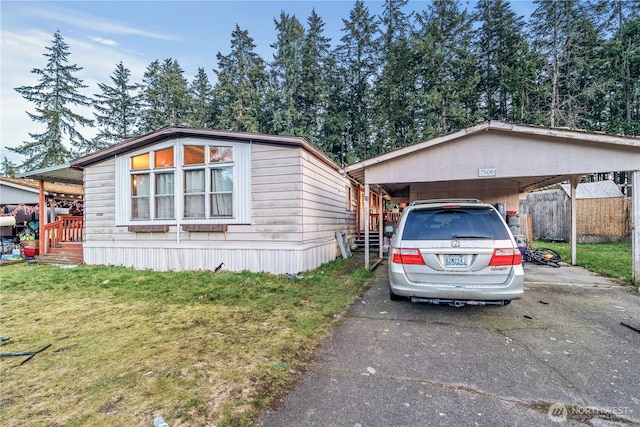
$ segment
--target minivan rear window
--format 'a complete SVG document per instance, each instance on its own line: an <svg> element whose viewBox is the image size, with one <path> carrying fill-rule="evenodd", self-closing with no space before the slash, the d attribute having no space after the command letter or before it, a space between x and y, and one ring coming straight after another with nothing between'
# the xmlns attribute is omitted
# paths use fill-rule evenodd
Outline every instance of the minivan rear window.
<svg viewBox="0 0 640 427"><path fill-rule="evenodd" d="M409 212L402 233L402 240L442 240L465 239L486 239L505 240L510 238L509 232L496 211L488 207L475 208L471 207L417 209Z"/></svg>

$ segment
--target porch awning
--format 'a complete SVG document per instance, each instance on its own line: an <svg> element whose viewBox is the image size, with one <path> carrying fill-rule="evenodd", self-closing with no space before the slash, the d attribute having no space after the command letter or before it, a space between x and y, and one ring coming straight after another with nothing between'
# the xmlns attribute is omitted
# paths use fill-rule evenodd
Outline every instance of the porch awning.
<svg viewBox="0 0 640 427"><path fill-rule="evenodd" d="M83 185L83 173L82 169L76 168L67 163L67 164L53 166L46 168L36 170L22 173L16 176L19 178L25 178L37 180L41 180L47 182L55 182L80 185Z"/></svg>

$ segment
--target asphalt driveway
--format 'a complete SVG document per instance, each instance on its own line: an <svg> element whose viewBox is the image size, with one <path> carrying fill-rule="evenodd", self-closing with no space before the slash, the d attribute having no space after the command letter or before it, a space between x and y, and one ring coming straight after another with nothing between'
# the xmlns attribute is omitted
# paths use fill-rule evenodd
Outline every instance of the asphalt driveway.
<svg viewBox="0 0 640 427"><path fill-rule="evenodd" d="M356 427L379 426L548 426L569 425L616 426L640 425L640 333L624 326L621 322L640 328L640 296L612 281L573 267L552 268L526 265L525 297L505 307L472 307L456 308L388 301L386 263L376 268L376 278L371 287L350 310L346 319L323 343L310 369L302 375L299 385L283 399L279 408L263 414L257 426L341 426Z"/></svg>

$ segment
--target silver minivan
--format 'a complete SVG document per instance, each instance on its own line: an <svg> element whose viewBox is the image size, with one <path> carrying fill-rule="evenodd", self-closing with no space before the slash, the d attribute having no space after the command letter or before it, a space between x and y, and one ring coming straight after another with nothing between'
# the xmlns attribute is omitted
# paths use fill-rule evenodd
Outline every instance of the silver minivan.
<svg viewBox="0 0 640 427"><path fill-rule="evenodd" d="M390 242L388 263L389 275L389 295L391 300L409 299L413 302L422 302L455 306L476 305L505 305L523 296L524 274L520 250L504 219L495 208L476 199L417 200L408 205L401 216Z"/></svg>

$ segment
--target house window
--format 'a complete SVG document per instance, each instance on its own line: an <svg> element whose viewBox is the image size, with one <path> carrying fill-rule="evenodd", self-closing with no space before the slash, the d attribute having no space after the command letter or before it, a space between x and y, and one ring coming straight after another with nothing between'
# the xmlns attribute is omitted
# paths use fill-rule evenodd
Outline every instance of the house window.
<svg viewBox="0 0 640 427"><path fill-rule="evenodd" d="M131 157L131 218L135 220L162 219L175 219L174 198L174 153L173 146L169 148L141 154Z"/></svg>
<svg viewBox="0 0 640 427"><path fill-rule="evenodd" d="M206 150L200 146L185 145L183 154L184 160L184 218L208 218L229 217L233 216L234 167L233 162L233 147L219 146L211 146ZM208 206L205 200L209 200Z"/></svg>
<svg viewBox="0 0 640 427"><path fill-rule="evenodd" d="M132 201L131 210L133 219L150 219L150 178L149 174L132 174L132 188L131 192L132 196Z"/></svg>
<svg viewBox="0 0 640 427"><path fill-rule="evenodd" d="M118 225L158 225L215 224L250 224L252 203L251 183L252 166L251 161L252 145L246 142L220 141L189 137L159 142L161 143L116 157L116 220Z"/></svg>

